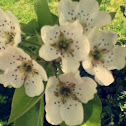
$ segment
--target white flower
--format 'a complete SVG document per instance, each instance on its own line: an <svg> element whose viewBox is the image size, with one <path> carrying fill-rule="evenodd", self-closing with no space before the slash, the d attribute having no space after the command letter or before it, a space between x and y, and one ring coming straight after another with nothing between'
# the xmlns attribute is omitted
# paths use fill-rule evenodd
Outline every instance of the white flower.
<svg viewBox="0 0 126 126"><path fill-rule="evenodd" d="M93 29L95 27L100 28L106 25L111 23L111 18L110 14L107 14L107 13L103 11L99 11L99 6L97 0L80 0L79 2L75 2L71 0L61 0L59 3L58 10L59 16L59 20L60 24L63 24L67 22L72 22L76 20L77 19L79 19L81 25L83 26L84 34L88 35L92 28Z"/></svg>
<svg viewBox="0 0 126 126"><path fill-rule="evenodd" d="M20 35L21 33L19 23L17 19L12 13L8 11L4 12L0 9L0 54L2 54L4 50L6 50L7 47L12 46L17 46L18 44L19 42L20 44L21 39L21 35Z"/></svg>
<svg viewBox="0 0 126 126"><path fill-rule="evenodd" d="M93 99L94 95L97 91L96 89L97 85L94 80L90 79L92 78L86 77L80 78L76 75L72 73L66 73L68 74L63 74L58 77L59 78L54 77L50 77L48 81L45 93L46 104L45 108L46 112L46 117L47 121L53 125L57 125L59 124L63 121L68 125L78 125L82 123L84 119L84 111L82 105L82 103L86 103L90 100Z"/></svg>
<svg viewBox="0 0 126 126"><path fill-rule="evenodd" d="M0 76L0 83L4 85L5 87L9 85L10 85L15 88L19 88L20 87L24 84L26 94L31 97L37 96L41 94L43 92L44 88L43 82L41 81L47 81L47 76L45 71L42 66L41 66L35 61L30 58L29 55L28 55L20 49L16 47L8 47L8 48L0 58L0 69L4 70L5 71L3 75L2 73Z"/></svg>
<svg viewBox="0 0 126 126"><path fill-rule="evenodd" d="M86 71L91 74L96 76L95 77L96 81L101 85L103 85L107 86L111 84L114 80L112 73L111 74L110 70L118 69L119 70L125 67L125 65L126 49L122 47L113 46L116 44L118 38L116 34L111 31L107 31L107 30L102 31L94 30L91 34L89 38L90 46L91 46L91 50L87 59L83 61L83 66Z"/></svg>
<svg viewBox="0 0 126 126"><path fill-rule="evenodd" d="M62 67L64 72L69 72L76 71L78 68L80 64L79 61L83 61L81 60L88 56L89 51L89 43L85 36L83 36L83 29L81 25L80 25L78 21L75 21L75 22L64 25L61 25L60 27L56 25L54 26L46 26L42 27L41 32L41 36L43 40L44 44L41 48L39 52L40 58L41 56L44 60L49 61L56 59L60 57L62 60Z"/></svg>

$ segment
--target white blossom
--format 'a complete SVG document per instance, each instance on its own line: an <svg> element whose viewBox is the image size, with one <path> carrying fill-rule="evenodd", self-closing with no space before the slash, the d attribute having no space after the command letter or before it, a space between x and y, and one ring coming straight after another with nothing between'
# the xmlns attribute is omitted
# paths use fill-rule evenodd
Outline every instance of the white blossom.
<svg viewBox="0 0 126 126"><path fill-rule="evenodd" d="M72 22L76 20L77 19L78 19L80 23L83 27L83 31L85 35L89 35L90 31L95 27L100 28L104 26L106 26L106 25L111 23L111 18L110 14L107 13L103 11L99 11L99 6L97 0L81 0L78 2L77 2L70 0L61 0L59 3L58 10L59 16L59 20L60 24L63 24L67 22Z"/></svg>
<svg viewBox="0 0 126 126"><path fill-rule="evenodd" d="M82 103L86 103L90 100L93 99L94 95L97 91L96 89L97 85L95 82L95 81L88 77L82 77L84 78L79 77L79 73L78 75L72 73L68 73L66 74L59 75L59 77L58 78L54 77L50 77L48 81L45 93L46 106L45 107L46 113L46 117L47 121L53 125L57 125L63 122L61 121L63 121L68 125L78 125L82 123L84 119L84 112L83 108Z"/></svg>
<svg viewBox="0 0 126 126"><path fill-rule="evenodd" d="M56 59L60 57L62 60L62 68L65 73L75 71L77 70L80 64L79 62L87 56L89 52L89 43L87 39L83 34L83 29L79 22L77 21L75 21L75 22L64 25L58 26L57 25L53 26L46 26L42 27L41 32L41 36L44 43L44 44L40 49L39 54L44 60L49 61Z"/></svg>
<svg viewBox="0 0 126 126"><path fill-rule="evenodd" d="M10 46L17 46L21 41L21 35L20 35L21 33L19 23L16 17L10 12L9 11L3 12L1 8L0 11L0 54L4 53L2 52L4 51Z"/></svg>
<svg viewBox="0 0 126 126"><path fill-rule="evenodd" d="M118 38L116 34L111 31L103 30L104 31L99 31L95 29L94 29L91 34L89 38L88 38L90 43L90 47L91 49L89 55L87 59L82 62L84 63L82 63L85 70L90 74L95 75L95 78L97 82L101 85L103 85L107 86L111 84L114 80L113 76L110 70L114 70L115 69L119 70L125 67L125 61L126 53L126 49L122 47L115 46L116 43Z"/></svg>
<svg viewBox="0 0 126 126"><path fill-rule="evenodd" d="M43 92L44 88L43 82L41 81L47 81L47 76L45 71L42 66L39 65L36 61L31 59L27 54L20 49L16 47L8 47L8 48L0 57L0 69L4 70L4 74L1 74L0 77L0 83L4 85L5 87L9 85L10 85L15 88L19 88L20 87L24 84L26 94L31 97L37 96L41 94Z"/></svg>

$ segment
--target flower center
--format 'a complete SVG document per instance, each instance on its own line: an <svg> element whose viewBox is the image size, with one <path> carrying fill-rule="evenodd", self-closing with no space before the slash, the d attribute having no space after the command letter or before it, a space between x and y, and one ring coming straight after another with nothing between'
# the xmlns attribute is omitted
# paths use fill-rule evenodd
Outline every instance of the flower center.
<svg viewBox="0 0 126 126"><path fill-rule="evenodd" d="M107 51L106 49L99 49L95 47L94 46L94 50L89 52L91 53L89 54L92 58L92 64L94 65L102 63L104 63L103 57L105 53L106 55Z"/></svg>
<svg viewBox="0 0 126 126"><path fill-rule="evenodd" d="M71 99L79 101L79 100L76 96L75 91L74 93L75 88L75 84L71 83L69 84L65 84L67 83L61 82L59 79L59 84L57 86L56 91L54 91L55 96L56 96L61 98L61 102L64 104L66 101L67 103L67 100L71 98Z"/></svg>
<svg viewBox="0 0 126 126"><path fill-rule="evenodd" d="M64 51L68 50L69 46L69 41L68 41L64 39L62 40L60 40L57 45L60 51L64 50Z"/></svg>
<svg viewBox="0 0 126 126"><path fill-rule="evenodd" d="M68 87L62 87L59 92L60 92L61 96L62 96L66 98L68 98L71 94L72 92L70 88Z"/></svg>
<svg viewBox="0 0 126 126"><path fill-rule="evenodd" d="M85 20L80 19L79 21L81 25L83 28L84 30L87 26L87 24L83 21Z"/></svg>
<svg viewBox="0 0 126 126"><path fill-rule="evenodd" d="M7 38L6 45L8 45L9 44L13 46L14 44L14 40L15 34L12 32L8 33L10 32L6 32L5 34L6 40Z"/></svg>
<svg viewBox="0 0 126 126"><path fill-rule="evenodd" d="M23 78L25 82L29 76L29 75L37 73L35 69L33 69L33 66L32 61L28 60L29 61L24 60L26 61L22 60L22 64L21 65L17 67L22 74L23 72Z"/></svg>
<svg viewBox="0 0 126 126"><path fill-rule="evenodd" d="M66 54L69 56L69 55L73 56L72 49L71 50L71 45L73 42L73 40L71 39L66 38L62 32L61 31L57 41L50 45L58 50L56 51L61 53L61 55Z"/></svg>
<svg viewBox="0 0 126 126"><path fill-rule="evenodd" d="M100 50L96 50L98 49L94 50L93 55L92 53L94 60L100 60L102 57L102 52L101 54Z"/></svg>
<svg viewBox="0 0 126 126"><path fill-rule="evenodd" d="M32 71L32 64L31 64L28 62L24 62L22 65L22 70L27 73L33 72Z"/></svg>

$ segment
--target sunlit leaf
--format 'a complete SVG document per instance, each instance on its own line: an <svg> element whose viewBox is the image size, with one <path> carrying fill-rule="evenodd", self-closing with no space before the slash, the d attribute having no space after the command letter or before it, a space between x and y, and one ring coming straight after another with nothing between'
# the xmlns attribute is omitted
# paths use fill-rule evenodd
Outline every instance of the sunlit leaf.
<svg viewBox="0 0 126 126"><path fill-rule="evenodd" d="M42 26L47 25L53 25L53 21L51 13L48 6L47 0L36 0L35 7L35 9L38 20L39 29L41 29Z"/></svg>

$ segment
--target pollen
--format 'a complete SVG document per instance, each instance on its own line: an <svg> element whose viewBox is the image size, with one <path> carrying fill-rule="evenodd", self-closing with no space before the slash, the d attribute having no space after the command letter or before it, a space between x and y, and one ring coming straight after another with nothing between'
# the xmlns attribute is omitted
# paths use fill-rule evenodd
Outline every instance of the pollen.
<svg viewBox="0 0 126 126"><path fill-rule="evenodd" d="M71 45L73 44L73 40L71 39L66 38L64 34L61 32L60 33L59 37L58 35L58 40L52 44L50 44L51 46L52 47L57 50L57 54L59 52L63 57L64 55L65 54L68 56L69 55L73 56L73 51L72 53ZM69 33L66 34L69 35Z"/></svg>
<svg viewBox="0 0 126 126"><path fill-rule="evenodd" d="M103 61L104 54L108 53L108 50L104 49L98 49L97 45L96 47L95 45L92 51L91 50L89 56L92 57L92 64L94 65L101 64L99 63L104 64L104 59Z"/></svg>
<svg viewBox="0 0 126 126"><path fill-rule="evenodd" d="M14 40L15 34L12 32L5 32L6 43L4 44L13 46L14 44Z"/></svg>
<svg viewBox="0 0 126 126"><path fill-rule="evenodd" d="M60 97L60 99L63 104L67 102L68 99L72 99L78 101L80 100L76 97L75 91L74 93L75 89L75 84L71 83L69 85L66 81L66 84L65 82L61 82L58 78L59 82L59 84L57 86L55 92L54 90L54 94L56 97Z"/></svg>

